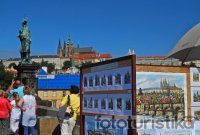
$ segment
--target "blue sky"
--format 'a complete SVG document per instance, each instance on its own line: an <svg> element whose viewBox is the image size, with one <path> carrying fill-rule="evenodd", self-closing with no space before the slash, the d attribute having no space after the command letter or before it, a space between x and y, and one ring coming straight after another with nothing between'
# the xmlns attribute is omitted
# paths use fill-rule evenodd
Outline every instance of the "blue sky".
<svg viewBox="0 0 200 135"><path fill-rule="evenodd" d="M60 39L63 45L64 39L66 40L69 32L75 46L79 42L81 47L86 47L90 46L100 53L111 53L115 57L127 55L128 49L134 49L138 56L159 56L168 55L170 51L173 47L183 35L186 32L200 21L200 7L199 9L200 1L198 0L128 0L75 0L71 1L67 0L0 0L0 58L19 57L19 51L20 43L18 37L17 39L18 32L21 28L21 21L24 17L28 18L28 25L31 31L32 42L31 49L31 55L40 54L56 54L58 41Z"/></svg>

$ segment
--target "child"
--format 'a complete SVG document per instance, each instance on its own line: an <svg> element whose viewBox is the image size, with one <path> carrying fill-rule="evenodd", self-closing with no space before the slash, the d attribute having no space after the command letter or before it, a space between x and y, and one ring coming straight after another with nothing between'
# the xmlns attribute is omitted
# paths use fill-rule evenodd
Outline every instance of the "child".
<svg viewBox="0 0 200 135"><path fill-rule="evenodd" d="M13 107L11 111L10 124L10 128L15 135L19 134L18 133L19 127L19 123L21 115L21 110L19 106L17 105L20 99L18 94L19 93L15 92L13 94L13 101L12 99L11 104Z"/></svg>

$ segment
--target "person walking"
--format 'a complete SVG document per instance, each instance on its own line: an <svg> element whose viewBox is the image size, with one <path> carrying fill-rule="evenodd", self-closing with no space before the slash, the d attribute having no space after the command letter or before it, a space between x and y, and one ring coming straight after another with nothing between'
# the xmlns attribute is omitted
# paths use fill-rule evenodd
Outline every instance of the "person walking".
<svg viewBox="0 0 200 135"><path fill-rule="evenodd" d="M10 119L10 128L15 135L17 135L19 130L19 124L21 116L21 109L18 105L19 100L20 100L19 96L17 92L14 92L13 95L13 100L11 102L12 107Z"/></svg>
<svg viewBox="0 0 200 135"><path fill-rule="evenodd" d="M30 88L28 86L24 86L24 90L23 91L25 95L23 98L22 97L18 103L18 106L21 107L23 112L22 117L22 123L24 130L24 135L29 135L30 132L33 135L36 135L36 131L35 127L36 123L36 100L34 96L32 95L31 94ZM30 131L29 130L30 128Z"/></svg>
<svg viewBox="0 0 200 135"><path fill-rule="evenodd" d="M9 109L10 111L12 107L11 105L7 99L3 97L4 95L4 91L2 90L0 90L0 135L8 135L9 123Z"/></svg>
<svg viewBox="0 0 200 135"><path fill-rule="evenodd" d="M66 95L63 99L60 105L61 108L62 106L66 105L71 108L71 113L67 112L67 109L66 112L66 116L61 124L61 135L72 135L72 132L74 128L76 122L77 116L78 112L79 114L80 108L80 98L78 94L79 94L79 88L77 86L73 85L72 85L70 89L70 94Z"/></svg>

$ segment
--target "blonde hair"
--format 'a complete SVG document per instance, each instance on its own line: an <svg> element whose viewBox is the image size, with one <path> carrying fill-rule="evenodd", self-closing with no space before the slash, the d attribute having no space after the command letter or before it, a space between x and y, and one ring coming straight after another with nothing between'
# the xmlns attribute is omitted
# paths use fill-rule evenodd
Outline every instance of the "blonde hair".
<svg viewBox="0 0 200 135"><path fill-rule="evenodd" d="M23 93L26 95L30 95L31 92L29 87L28 86L24 86Z"/></svg>

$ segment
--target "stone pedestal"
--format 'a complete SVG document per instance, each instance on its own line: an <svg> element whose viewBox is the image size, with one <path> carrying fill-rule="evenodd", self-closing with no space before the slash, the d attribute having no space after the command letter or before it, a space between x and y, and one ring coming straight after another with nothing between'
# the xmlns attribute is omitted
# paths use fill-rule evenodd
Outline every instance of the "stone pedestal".
<svg viewBox="0 0 200 135"><path fill-rule="evenodd" d="M21 81L24 85L28 85L33 93L37 93L37 81L38 83L36 76L35 76L38 70L38 67L32 64L20 64L16 67L18 72L17 75L17 76Z"/></svg>

